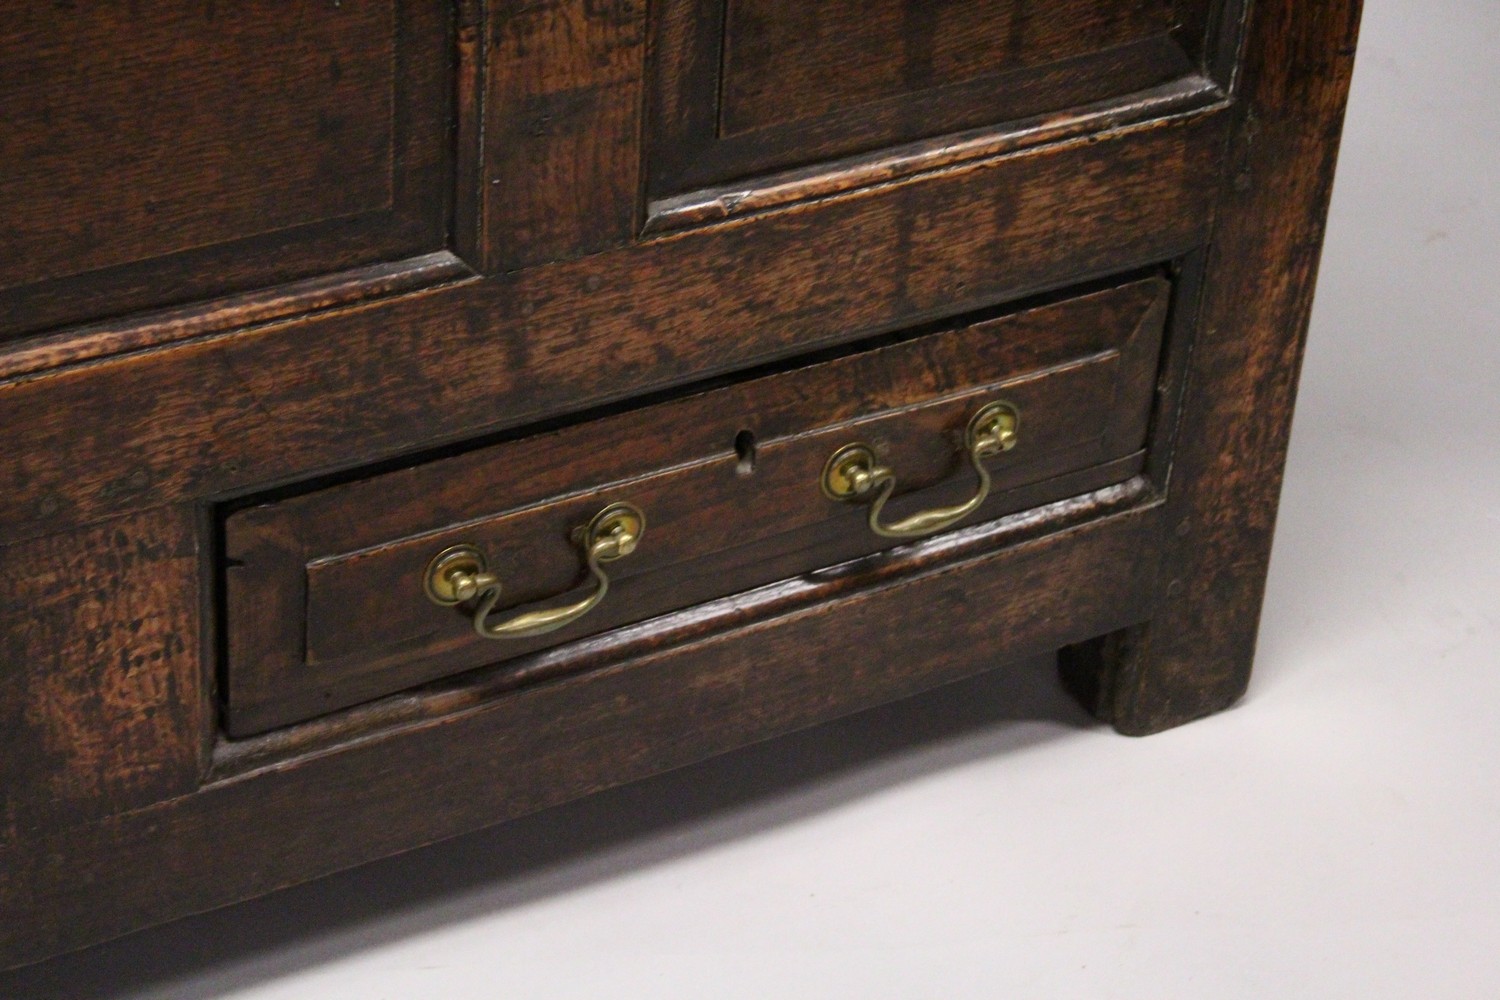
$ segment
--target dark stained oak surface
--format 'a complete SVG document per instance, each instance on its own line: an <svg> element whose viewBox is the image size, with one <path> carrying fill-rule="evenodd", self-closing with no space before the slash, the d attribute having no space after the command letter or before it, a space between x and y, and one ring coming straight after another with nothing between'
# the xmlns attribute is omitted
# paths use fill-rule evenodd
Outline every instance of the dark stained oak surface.
<svg viewBox="0 0 1500 1000"><path fill-rule="evenodd" d="M1359 0L1305 6L1293 0L1268 0L1257 5L1257 32L1246 56L1245 123L1234 132L1218 227L1206 270L1199 338L1193 351L1173 472L1172 515L1176 527L1167 551L1167 583L1174 595L1151 623L1087 658L1092 674L1082 686L1098 713L1125 732L1148 733L1222 709L1240 697L1248 684L1295 397L1360 17Z"/></svg>
<svg viewBox="0 0 1500 1000"><path fill-rule="evenodd" d="M525 3L494 3L489 52L488 111L484 142L490 178L483 191L489 220L485 248L499 267L512 269L627 244L637 228L641 163L636 151L640 141L646 52L645 0L535 0Z"/></svg>
<svg viewBox="0 0 1500 1000"><path fill-rule="evenodd" d="M793 4L778 0L664 0L657 10L657 43L650 95L648 192L659 200L729 180L754 186L755 176L984 126L1003 131L1007 123L1034 116L1059 116L1102 101L1128 106L1134 94L1189 77L1213 78L1218 70L1202 58L1209 12L1224 5L1210 0L864 0Z"/></svg>
<svg viewBox="0 0 1500 1000"><path fill-rule="evenodd" d="M45 280L332 218L385 209L392 200L394 12L390 4L317 5L295 29L271 16L272 7L251 2L214 10L155 9L102 2L88 11L33 5L8 23L0 56L0 86L8 97L1 149L0 206L8 222L0 252L0 287ZM305 156L308 145L326 141L345 158ZM59 216L54 209L60 199L77 204L77 214Z"/></svg>
<svg viewBox="0 0 1500 1000"><path fill-rule="evenodd" d="M1359 17L1359 0L996 1L584 0L70 5L0 0L0 967L23 963L464 832L1052 649L1068 685L1097 715L1127 733L1153 733L1232 705L1248 679L1302 344ZM647 537L597 618L555 638L497 653L420 594L415 570L439 543L470 539L492 547L519 603L580 582L566 530L609 498L649 503ZM915 543L871 537L862 510L816 493L823 458L847 439L865 436L898 471L894 516L963 499L975 486L955 443L971 408L997 393L1022 405L1022 445L992 463L999 491L972 520Z"/></svg>
<svg viewBox="0 0 1500 1000"><path fill-rule="evenodd" d="M981 555L953 561L940 541L890 567L849 573L818 588L822 600L753 614L750 621L692 631L585 675L476 703L462 691L437 696L446 710L435 717L363 732L332 754L325 748L211 785L201 792L94 824L55 831L43 852L0 847L0 912L28 912L34 919L0 921L0 952L14 962L40 957L187 913L197 912L529 812L604 788L1000 666L1005 658L1054 648L1076 629L1105 631L1149 613L1153 564L1138 557L1160 522L1147 510L1090 523L1074 532L1035 538L1035 524L1012 525L981 541ZM850 632L863 637L868 656L846 657ZM744 602L752 608L776 597L774 592ZM68 920L36 919L51 913L70 915ZM1069 584L1053 586L1061 569Z"/></svg>
<svg viewBox="0 0 1500 1000"><path fill-rule="evenodd" d="M865 440L897 471L901 492L885 517L961 502L977 488L961 446L965 424L984 403L1004 399L1022 412L1018 446L990 461L995 495L970 521L983 519L1125 478L1140 468L1120 462L1143 448L1170 285L1152 279L594 422L231 515L225 527L228 656L224 683L228 731L239 736L338 708L417 683L892 546L868 530L861 505L834 503L817 486L825 460L843 444ZM479 545L506 586L496 620L517 607L575 591L581 568L574 531L608 503L631 501L646 512L648 532L636 554L608 568L613 584L607 602L576 624L542 638L496 642L477 639L461 614L422 597L421 576L434 554L457 543ZM1095 476L1039 483L1094 466Z"/></svg>
<svg viewBox="0 0 1500 1000"><path fill-rule="evenodd" d="M1169 33L1173 20L1168 0L1125 2L1114 0L965 0L933 3L926 0L834 0L793 6L772 0L730 0L726 17L719 134L733 134L896 96L1099 52Z"/></svg>
<svg viewBox="0 0 1500 1000"><path fill-rule="evenodd" d="M1213 184L1227 117L1216 111L968 165L964 169L573 261L187 344L169 353L148 353L0 384L0 420L13 447L0 452L0 477L25 488L0 493L0 539L25 537L107 517L122 504L157 506L192 497L219 498L381 460L853 339L1171 258L1203 242L1212 220Z"/></svg>
<svg viewBox="0 0 1500 1000"><path fill-rule="evenodd" d="M439 249L448 243L455 66L445 5L388 0L309 4L292 16L282 4L260 0L222 4L133 4L106 0L85 5L12 3L0 18L0 339L39 328L243 290Z"/></svg>
<svg viewBox="0 0 1500 1000"><path fill-rule="evenodd" d="M169 508L113 519L76 536L58 536L0 550L0 834L5 842L40 836L47 827L74 823L191 791L200 775L211 717L201 664L204 624L199 617L200 525L190 509Z"/></svg>

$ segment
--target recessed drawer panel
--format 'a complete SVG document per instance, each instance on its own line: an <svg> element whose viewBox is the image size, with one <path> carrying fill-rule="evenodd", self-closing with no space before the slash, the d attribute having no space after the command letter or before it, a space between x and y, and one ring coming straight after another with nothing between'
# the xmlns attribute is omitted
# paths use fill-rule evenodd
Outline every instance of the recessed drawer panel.
<svg viewBox="0 0 1500 1000"><path fill-rule="evenodd" d="M1127 479L1141 468L1170 284L1151 278L1023 311L884 341L881 346L236 512L225 518L227 646L223 696L228 732L245 736L457 673Z"/></svg>

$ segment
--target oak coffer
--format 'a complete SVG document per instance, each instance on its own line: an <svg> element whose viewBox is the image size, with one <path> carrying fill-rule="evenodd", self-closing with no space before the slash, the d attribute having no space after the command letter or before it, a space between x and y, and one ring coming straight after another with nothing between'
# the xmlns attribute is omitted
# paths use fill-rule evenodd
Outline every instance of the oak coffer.
<svg viewBox="0 0 1500 1000"><path fill-rule="evenodd" d="M0 966L21 964L499 821L1028 657L1056 652L1062 682L1122 733L1147 734L1228 706L1245 689L1359 11L1359 0L525 0L352 0L78 4L0 1Z"/></svg>

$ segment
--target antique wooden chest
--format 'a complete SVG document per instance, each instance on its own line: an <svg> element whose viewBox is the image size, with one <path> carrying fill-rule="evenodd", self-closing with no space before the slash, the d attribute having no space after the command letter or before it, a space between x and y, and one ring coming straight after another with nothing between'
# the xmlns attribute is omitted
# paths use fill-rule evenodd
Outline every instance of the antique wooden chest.
<svg viewBox="0 0 1500 1000"><path fill-rule="evenodd" d="M1245 689L1358 17L1359 0L343 0L73 4L0 1L0 966L23 963L437 840L1050 650L1068 687L1121 732L1147 734L1228 706Z"/></svg>

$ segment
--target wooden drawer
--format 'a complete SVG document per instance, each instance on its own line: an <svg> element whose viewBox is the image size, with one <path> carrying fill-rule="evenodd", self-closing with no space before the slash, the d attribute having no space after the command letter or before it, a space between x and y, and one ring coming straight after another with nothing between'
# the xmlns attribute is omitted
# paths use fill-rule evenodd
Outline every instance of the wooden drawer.
<svg viewBox="0 0 1500 1000"><path fill-rule="evenodd" d="M993 480L986 499L956 527L1118 482L1138 472L1154 398L1154 376L1171 285L1156 276L1020 312L885 338L880 345L785 372L761 375L656 405L588 421L233 513L225 520L227 661L224 686L227 727L232 736L253 734L471 668L902 544L873 531L869 518L878 489L846 501L832 500L820 485L827 462L842 446L862 441L895 476L894 496L878 523L901 522L917 510L958 507L980 491L965 443L966 426L984 405L1003 400L1020 413L1014 448L980 462ZM479 637L471 626L476 601L445 608L424 597L424 577L436 555L457 544L477 549L501 585L492 625L518 612L578 602L599 586L586 566L579 530L605 507L624 501L644 512L646 525L635 551L603 568L611 586L605 598L577 621L547 634L497 640Z"/></svg>

